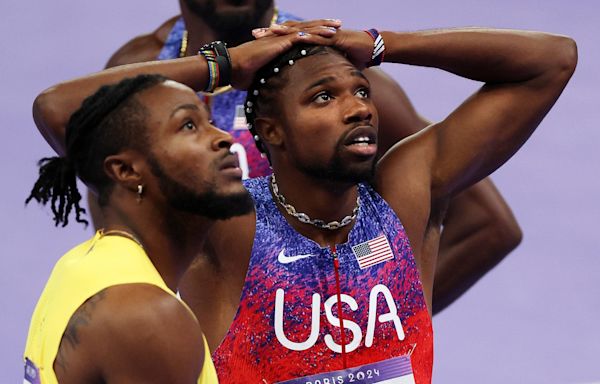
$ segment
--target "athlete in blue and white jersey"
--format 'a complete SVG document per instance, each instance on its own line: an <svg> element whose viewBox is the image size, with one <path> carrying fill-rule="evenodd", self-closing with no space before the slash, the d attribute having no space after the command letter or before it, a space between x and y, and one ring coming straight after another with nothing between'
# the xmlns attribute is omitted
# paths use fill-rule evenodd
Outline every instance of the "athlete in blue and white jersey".
<svg viewBox="0 0 600 384"><path fill-rule="evenodd" d="M360 203L355 222L348 235L348 240L332 249L320 245L296 231L279 210L269 188L270 176L247 181L245 185L253 196L256 210L256 228L254 243L238 311L226 337L212 356L221 381L232 383L277 382L307 376L302 383L341 377L360 379L362 374L378 381L393 379L423 383L430 381L433 361L433 333L418 271L404 227L391 207L368 185L360 184L358 188ZM340 340L340 318L338 306L343 310L343 326L346 330L344 340Z"/></svg>

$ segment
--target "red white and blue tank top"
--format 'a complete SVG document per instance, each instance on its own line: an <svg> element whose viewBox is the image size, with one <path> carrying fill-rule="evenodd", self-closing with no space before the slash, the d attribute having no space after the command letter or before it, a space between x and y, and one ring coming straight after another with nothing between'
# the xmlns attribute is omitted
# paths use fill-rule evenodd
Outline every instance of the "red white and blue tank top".
<svg viewBox="0 0 600 384"><path fill-rule="evenodd" d="M215 126L233 135L234 143L231 150L237 154L243 174L243 178L263 176L271 173L267 159L262 156L256 147L252 135L248 129L243 107L246 96L246 91L232 89L222 93L213 95L199 92L199 97L210 107L212 116ZM175 22L157 59L161 60L172 59L179 57L185 25L181 17ZM282 23L289 20L300 20L300 18L279 10L277 16L277 23Z"/></svg>
<svg viewBox="0 0 600 384"><path fill-rule="evenodd" d="M376 383L430 383L432 374L433 334L431 321L424 298L418 272L406 232L396 214L384 200L369 185L359 184L360 208L347 242L336 246L335 253L296 232L279 211L269 189L269 176L245 181L246 187L254 198L256 209L256 230L250 262L237 313L227 335L212 356L222 383L272 383L283 382L309 384Z"/></svg>

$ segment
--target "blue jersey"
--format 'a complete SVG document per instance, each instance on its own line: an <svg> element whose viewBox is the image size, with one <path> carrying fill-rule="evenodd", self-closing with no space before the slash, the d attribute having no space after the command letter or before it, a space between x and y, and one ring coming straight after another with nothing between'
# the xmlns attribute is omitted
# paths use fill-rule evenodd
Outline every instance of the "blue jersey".
<svg viewBox="0 0 600 384"><path fill-rule="evenodd" d="M261 155L254 143L253 137L248 129L243 106L246 98L246 91L231 89L227 91L213 95L206 93L198 92L199 97L210 107L213 121L216 126L232 135L234 140L231 150L237 154L244 178L262 176L270 174L270 169L267 159ZM159 60L173 59L179 57L185 25L181 17L175 23L158 57ZM300 20L300 18L278 10L276 22L281 23L290 20Z"/></svg>
<svg viewBox="0 0 600 384"><path fill-rule="evenodd" d="M335 246L336 260L332 251L303 236L293 229L278 209L269 189L269 176L245 181L246 187L252 195L256 205L256 231L248 270L237 314L225 338L213 355L220 381L230 383L332 383L363 382L428 383L432 380L433 338L431 321L424 298L418 272L406 232L394 211L369 185L358 185L360 208L346 243Z"/></svg>

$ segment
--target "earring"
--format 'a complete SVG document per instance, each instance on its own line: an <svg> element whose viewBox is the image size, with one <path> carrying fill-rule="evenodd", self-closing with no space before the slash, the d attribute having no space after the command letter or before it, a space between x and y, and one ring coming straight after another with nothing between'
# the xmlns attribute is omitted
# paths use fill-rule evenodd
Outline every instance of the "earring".
<svg viewBox="0 0 600 384"><path fill-rule="evenodd" d="M141 203L142 199L143 191L144 188L142 184L138 184L137 187L137 198L136 200L138 204Z"/></svg>

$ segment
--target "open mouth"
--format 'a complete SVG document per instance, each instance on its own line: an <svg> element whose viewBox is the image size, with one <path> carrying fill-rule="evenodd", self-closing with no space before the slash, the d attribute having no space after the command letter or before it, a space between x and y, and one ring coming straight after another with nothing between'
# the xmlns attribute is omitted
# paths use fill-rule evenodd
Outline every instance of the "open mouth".
<svg viewBox="0 0 600 384"><path fill-rule="evenodd" d="M374 155L377 151L377 137L375 128L371 126L362 126L354 129L349 133L344 141L344 145L353 153L363 156L369 156Z"/></svg>
<svg viewBox="0 0 600 384"><path fill-rule="evenodd" d="M228 154L222 161L219 170L223 173L229 176L241 179L242 175L242 171L239 165L237 155L233 154Z"/></svg>

